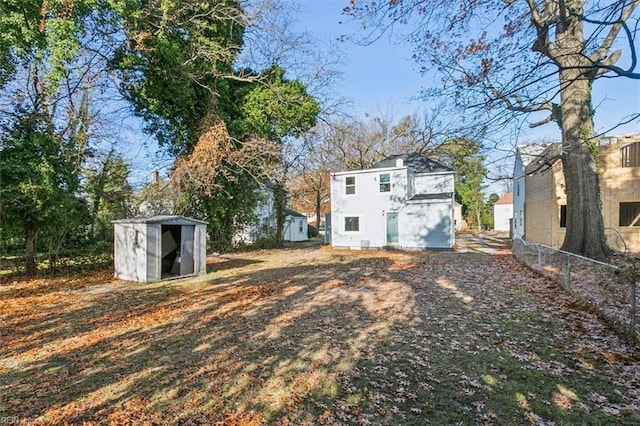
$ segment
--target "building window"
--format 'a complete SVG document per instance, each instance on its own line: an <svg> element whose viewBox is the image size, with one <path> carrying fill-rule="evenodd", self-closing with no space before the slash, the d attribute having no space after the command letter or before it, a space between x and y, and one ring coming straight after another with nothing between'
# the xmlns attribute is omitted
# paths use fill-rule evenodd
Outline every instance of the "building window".
<svg viewBox="0 0 640 426"><path fill-rule="evenodd" d="M391 185L390 180L390 174L388 173L383 173L385 174L380 174L379 179L379 192L383 193L386 192L390 192Z"/></svg>
<svg viewBox="0 0 640 426"><path fill-rule="evenodd" d="M516 184L516 196L519 197L520 197L520 181L518 180Z"/></svg>
<svg viewBox="0 0 640 426"><path fill-rule="evenodd" d="M640 227L640 202L624 202L620 203L619 226L629 226Z"/></svg>
<svg viewBox="0 0 640 426"><path fill-rule="evenodd" d="M560 208L560 227L562 228L566 228L566 222L567 214L566 205L561 205Z"/></svg>
<svg viewBox="0 0 640 426"><path fill-rule="evenodd" d="M301 222L299 222L299 233L302 233L303 231L303 223Z"/></svg>
<svg viewBox="0 0 640 426"><path fill-rule="evenodd" d="M622 167L635 167L640 166L640 143L632 143L621 148Z"/></svg>
<svg viewBox="0 0 640 426"><path fill-rule="evenodd" d="M523 224L523 212L524 211L520 210L519 215L519 220L521 227Z"/></svg>
<svg viewBox="0 0 640 426"><path fill-rule="evenodd" d="M350 232L358 232L359 230L359 217L345 217L345 231Z"/></svg>
<svg viewBox="0 0 640 426"><path fill-rule="evenodd" d="M355 178L355 176L348 176L350 177L346 177L345 184L345 193L348 195L352 195L356 193Z"/></svg>

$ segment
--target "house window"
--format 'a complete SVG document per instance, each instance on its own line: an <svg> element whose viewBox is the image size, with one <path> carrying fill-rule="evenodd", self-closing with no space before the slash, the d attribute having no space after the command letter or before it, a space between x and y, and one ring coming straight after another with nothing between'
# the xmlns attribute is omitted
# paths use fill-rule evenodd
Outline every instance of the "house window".
<svg viewBox="0 0 640 426"><path fill-rule="evenodd" d="M299 222L299 233L302 233L303 231L303 223L301 222Z"/></svg>
<svg viewBox="0 0 640 426"><path fill-rule="evenodd" d="M345 217L345 231L350 232L358 232L359 230L359 217Z"/></svg>
<svg viewBox="0 0 640 426"><path fill-rule="evenodd" d="M386 192L390 192L391 185L390 180L390 174L388 173L383 173L385 174L380 174L379 179L379 192L383 193Z"/></svg>
<svg viewBox="0 0 640 426"><path fill-rule="evenodd" d="M560 208L560 227L562 228L566 228L566 222L567 214L566 205L561 205Z"/></svg>
<svg viewBox="0 0 640 426"><path fill-rule="evenodd" d="M519 197L520 197L520 181L518 180L516 184L516 196Z"/></svg>
<svg viewBox="0 0 640 426"><path fill-rule="evenodd" d="M619 226L629 226L640 227L640 202L624 202L620 203Z"/></svg>
<svg viewBox="0 0 640 426"><path fill-rule="evenodd" d="M523 212L524 211L520 210L519 215L519 220L521 227L523 224Z"/></svg>
<svg viewBox="0 0 640 426"><path fill-rule="evenodd" d="M346 177L345 184L345 194L350 195L352 195L356 193L355 179L355 176L348 176L350 177Z"/></svg>
<svg viewBox="0 0 640 426"><path fill-rule="evenodd" d="M621 148L621 151L622 167L635 167L640 166L640 143L632 143Z"/></svg>

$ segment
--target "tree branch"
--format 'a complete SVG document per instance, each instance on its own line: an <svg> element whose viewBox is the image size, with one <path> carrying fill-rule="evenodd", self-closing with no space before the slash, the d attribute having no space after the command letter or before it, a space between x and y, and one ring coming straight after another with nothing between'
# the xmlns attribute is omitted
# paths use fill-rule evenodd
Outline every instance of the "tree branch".
<svg viewBox="0 0 640 426"><path fill-rule="evenodd" d="M598 63L604 60L607 56L621 29L624 29L628 39L633 57L633 64L635 68L635 50L633 44L633 36L625 21L628 19L633 12L640 4L640 0L632 0L622 11L619 19L609 22L590 19L584 16L580 16L581 19L588 23L600 25L611 25L609 32L600 46L589 58L595 63Z"/></svg>

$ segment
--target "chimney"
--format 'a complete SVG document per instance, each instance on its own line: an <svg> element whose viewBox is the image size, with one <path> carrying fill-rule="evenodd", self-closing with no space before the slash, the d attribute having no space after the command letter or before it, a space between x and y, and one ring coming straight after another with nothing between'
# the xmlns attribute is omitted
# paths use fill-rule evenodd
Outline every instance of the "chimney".
<svg viewBox="0 0 640 426"><path fill-rule="evenodd" d="M154 170L152 173L152 183L154 184L158 184L160 181L159 177L159 173L158 170Z"/></svg>

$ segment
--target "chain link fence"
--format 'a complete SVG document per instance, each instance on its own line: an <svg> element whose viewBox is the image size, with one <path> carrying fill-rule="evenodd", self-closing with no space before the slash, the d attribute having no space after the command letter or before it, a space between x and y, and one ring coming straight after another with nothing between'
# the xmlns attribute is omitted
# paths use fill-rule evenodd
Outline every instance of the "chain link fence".
<svg viewBox="0 0 640 426"><path fill-rule="evenodd" d="M542 245L529 243L517 238L513 242L512 253L520 261L539 273L560 283L562 287L590 309L603 318L619 334L637 342L640 336L636 326L638 319L636 288L638 277L637 268L621 267L597 261Z"/></svg>

